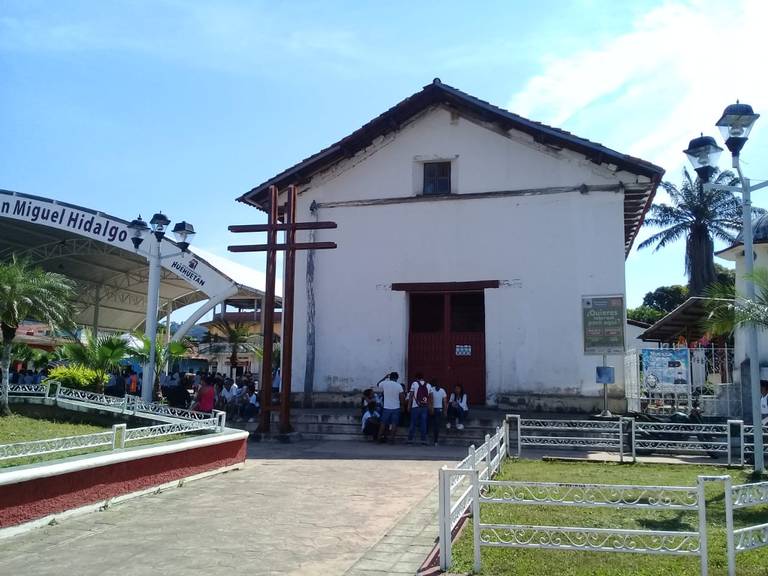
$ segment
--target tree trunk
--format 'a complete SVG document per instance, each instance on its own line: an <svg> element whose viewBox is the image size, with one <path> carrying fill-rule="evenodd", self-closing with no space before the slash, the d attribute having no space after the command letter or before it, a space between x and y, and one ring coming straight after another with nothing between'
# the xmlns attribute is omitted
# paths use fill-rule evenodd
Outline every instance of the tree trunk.
<svg viewBox="0 0 768 576"><path fill-rule="evenodd" d="M698 225L693 227L691 233L687 238L686 253L686 266L689 278L689 296L701 296L710 285L716 281L716 275L714 265L714 244L708 230L705 226Z"/></svg>
<svg viewBox="0 0 768 576"><path fill-rule="evenodd" d="M232 344L232 352L230 358L230 378L235 378L237 368L238 358L238 344Z"/></svg>
<svg viewBox="0 0 768 576"><path fill-rule="evenodd" d="M0 397L0 416L7 416L11 414L9 405L10 369L12 343L15 336L16 330L6 325L2 325L2 354L1 358L2 378L2 393Z"/></svg>

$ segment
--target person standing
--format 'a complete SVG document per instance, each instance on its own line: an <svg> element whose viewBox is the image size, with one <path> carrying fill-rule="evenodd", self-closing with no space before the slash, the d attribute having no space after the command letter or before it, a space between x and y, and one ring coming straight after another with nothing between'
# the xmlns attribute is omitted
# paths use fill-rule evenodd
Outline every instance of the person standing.
<svg viewBox="0 0 768 576"><path fill-rule="evenodd" d="M760 403L761 409L761 419L764 426L768 424L768 379L761 379L761 399Z"/></svg>
<svg viewBox="0 0 768 576"><path fill-rule="evenodd" d="M411 414L408 436L408 443L412 443L414 439L416 427L419 427L422 444L427 445L427 434L429 410L432 397L432 391L430 386L421 374L417 374L415 380L411 385L407 404Z"/></svg>
<svg viewBox="0 0 768 576"><path fill-rule="evenodd" d="M393 444L400 416L400 407L404 396L401 384L398 382L399 376L397 372L392 372L378 382L377 386L383 395L383 404L379 432L379 442L384 443L391 431L390 442Z"/></svg>
<svg viewBox="0 0 768 576"><path fill-rule="evenodd" d="M447 411L447 392L442 388L437 380L433 380L431 383L432 387L432 409L431 422L433 430L433 435L434 445L437 446L439 439L439 431L443 424L443 416Z"/></svg>

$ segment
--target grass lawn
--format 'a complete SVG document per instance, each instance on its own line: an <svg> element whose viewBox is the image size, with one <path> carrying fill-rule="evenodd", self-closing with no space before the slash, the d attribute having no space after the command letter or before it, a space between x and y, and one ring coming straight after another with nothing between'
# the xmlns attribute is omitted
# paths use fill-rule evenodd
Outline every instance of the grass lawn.
<svg viewBox="0 0 768 576"><path fill-rule="evenodd" d="M483 547L482 552L482 574L504 576L520 575L531 576L655 576L659 575L692 576L699 574L699 558L627 553L608 553ZM717 467L682 465L619 464L522 460L508 460L495 479L540 482L551 482L695 486L697 475L731 475L735 484L750 482L750 475L747 471ZM590 509L561 506L533 506L482 504L481 509L481 522L488 523L558 526L697 531L698 524L696 511L640 511L599 508ZM707 509L710 575L727 574L726 554L724 496L721 483L707 485ZM737 575L742 576L768 576L768 547L737 554ZM473 556L472 525L470 520L454 548L452 572L467 573L472 572ZM736 528L768 522L768 506L736 510L734 519Z"/></svg>
<svg viewBox="0 0 768 576"><path fill-rule="evenodd" d="M110 431L111 427L101 426L79 421L63 421L47 418L34 418L19 414L14 414L7 417L0 417L0 445L72 436L91 434L101 432ZM106 445L61 452L31 456L14 458L0 461L0 469L54 460L91 453L111 450L111 445ZM175 434L166 436L135 441L128 443L127 447L133 447L182 439L185 435Z"/></svg>

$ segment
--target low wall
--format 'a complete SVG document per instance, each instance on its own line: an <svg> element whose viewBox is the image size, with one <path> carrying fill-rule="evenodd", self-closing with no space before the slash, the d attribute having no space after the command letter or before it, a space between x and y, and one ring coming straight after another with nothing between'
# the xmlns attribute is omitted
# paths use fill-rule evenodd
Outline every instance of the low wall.
<svg viewBox="0 0 768 576"><path fill-rule="evenodd" d="M144 491L175 481L213 471L243 466L246 455L248 433L239 431L229 430L223 433L187 439L144 447L140 447L104 454L87 455L48 463L21 467L0 473L0 530L123 496Z"/></svg>

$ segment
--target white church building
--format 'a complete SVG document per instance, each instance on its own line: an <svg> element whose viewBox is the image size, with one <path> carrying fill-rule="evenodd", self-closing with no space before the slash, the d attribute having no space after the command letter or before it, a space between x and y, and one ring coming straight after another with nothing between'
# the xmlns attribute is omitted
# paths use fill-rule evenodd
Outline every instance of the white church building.
<svg viewBox="0 0 768 576"><path fill-rule="evenodd" d="M294 354L293 358L294 392L342 392L370 388L388 371L398 371L403 381L420 372L448 387L463 383L472 404L512 405L521 409L595 409L601 406L602 386L595 383L595 368L603 359L585 355L582 332L582 297L625 294L625 261L664 171L660 167L498 108L436 80L336 143L262 183L238 199L263 210L269 201L268 187L299 186L298 220L337 221L338 229L298 233L297 241L334 241L338 249L297 253ZM607 362L616 368L616 391L623 389L623 355L614 355Z"/></svg>

